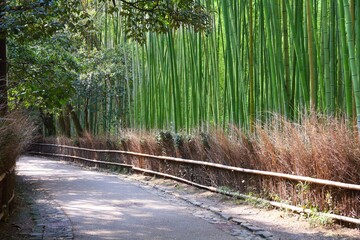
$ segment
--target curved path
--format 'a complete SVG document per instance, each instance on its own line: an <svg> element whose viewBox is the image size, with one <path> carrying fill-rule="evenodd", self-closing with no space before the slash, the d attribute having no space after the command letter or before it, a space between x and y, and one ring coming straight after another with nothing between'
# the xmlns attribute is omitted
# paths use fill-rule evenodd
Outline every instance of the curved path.
<svg viewBox="0 0 360 240"><path fill-rule="evenodd" d="M221 230L215 225L193 215L187 211L184 206L168 201L136 184L126 180L120 176L92 171L88 171L76 166L57 161L27 156L19 159L17 166L17 173L26 179L37 182L51 197L54 201L58 203L70 220L72 225L75 239L116 239L139 240L177 239L216 240L220 239L225 240L238 239Z"/></svg>

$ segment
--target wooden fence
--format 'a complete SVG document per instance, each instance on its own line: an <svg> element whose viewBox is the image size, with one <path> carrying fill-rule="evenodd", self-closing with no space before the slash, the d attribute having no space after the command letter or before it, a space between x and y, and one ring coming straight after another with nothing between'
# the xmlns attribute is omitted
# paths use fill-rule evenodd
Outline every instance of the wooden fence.
<svg viewBox="0 0 360 240"><path fill-rule="evenodd" d="M106 150L82 148L62 145L37 143L32 146L31 153L59 157L66 160L79 161L88 165L106 165L131 171L139 171L170 178L210 190L240 197L247 198L250 197L241 193L251 193L262 195L267 192L271 198L271 194L277 194L276 198L283 199L288 199L288 196L295 195L292 200L286 203L282 203L266 200L262 200L273 206L290 209L297 212L314 213L314 211L305 208L314 206L308 204L315 203L320 210L328 211L324 215L339 220L357 224L360 224L360 185L313 178L273 172L256 170L229 166L208 162L177 158L165 156L157 156L146 154L116 150ZM223 185L234 190L231 192L222 190ZM334 210L329 211L326 204L331 204ZM296 207L289 204L299 205L304 207ZM327 203L330 199L333 203ZM334 214L338 213L343 215Z"/></svg>
<svg viewBox="0 0 360 240"><path fill-rule="evenodd" d="M8 215L10 206L14 198L15 194L15 164L14 166L4 173L0 173L0 221Z"/></svg>

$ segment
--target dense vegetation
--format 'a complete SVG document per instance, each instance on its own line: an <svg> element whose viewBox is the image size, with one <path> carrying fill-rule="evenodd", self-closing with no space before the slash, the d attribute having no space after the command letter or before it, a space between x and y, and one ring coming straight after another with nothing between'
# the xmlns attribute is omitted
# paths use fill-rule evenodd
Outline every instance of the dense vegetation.
<svg viewBox="0 0 360 240"><path fill-rule="evenodd" d="M360 53L359 48L360 5L355 1L287 1L208 1L207 6L215 11L211 32L204 34L196 34L186 29L164 35L149 35L148 43L140 51L141 68L135 71L134 85L136 85L134 99L134 126L145 128L173 128L177 131L210 124L226 127L229 123L248 130L257 121L265 122L275 112L293 120L298 121L302 113L310 111L322 112L330 115L343 116L355 120L359 112L358 77Z"/></svg>
<svg viewBox="0 0 360 240"><path fill-rule="evenodd" d="M356 119L360 111L359 90L360 53L359 48L360 4L352 0L330 1L237 1L203 1L201 6L192 1L151 1L153 6L142 0L136 8L123 1L89 1L56 2L49 1L48 6L29 6L30 10L13 10L7 14L9 71L9 97L11 109L25 107L40 116L49 136L57 133L68 135L76 133L81 137L85 131L95 134L118 134L123 128L148 129L163 129L179 132L200 128L205 131L211 126L227 128L229 124L250 131L257 121L266 123L273 113L278 113L290 120L299 121L304 113L312 111L349 119L350 125L356 125ZM10 1L10 10L22 1Z"/></svg>

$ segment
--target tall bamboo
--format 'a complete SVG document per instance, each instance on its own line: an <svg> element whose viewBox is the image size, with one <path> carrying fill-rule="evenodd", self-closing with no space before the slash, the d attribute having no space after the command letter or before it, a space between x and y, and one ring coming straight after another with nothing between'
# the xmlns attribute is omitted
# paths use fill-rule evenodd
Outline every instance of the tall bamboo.
<svg viewBox="0 0 360 240"><path fill-rule="evenodd" d="M350 9L349 0L345 0L343 1L341 0L344 9L346 24L346 28L348 47L350 64L352 80L354 90L355 101L356 107L357 125L359 131L360 129L360 86L359 79L358 64L357 60L355 56L355 42L353 26Z"/></svg>
<svg viewBox="0 0 360 240"><path fill-rule="evenodd" d="M211 32L197 33L189 28L182 27L178 30L172 30L165 34L148 33L146 44L140 45L128 40L120 27L125 21L120 14L109 14L105 11L106 5L96 5L102 12L98 17L102 25L102 35L103 48L107 49L128 44L131 54L125 55L123 63L128 66L125 75L126 102L119 103L122 98L116 99L114 94L108 94L98 106L98 118L103 119L107 129L116 129L114 121L118 121L120 113L128 113L125 122L127 127L150 129L154 128L190 132L194 128L206 131L211 124L226 129L230 123L250 132L255 121L267 121L272 112L276 112L295 121L300 119L301 113L309 110L326 113L330 115L345 115L351 119L353 115L353 104L359 116L359 91L360 33L360 4L356 1L298 0L294 1L280 0L275 1L251 0L205 0L201 1L214 12ZM95 116L94 108L89 108L89 115ZM120 88L121 83L113 83ZM106 86L109 91L111 83Z"/></svg>
<svg viewBox="0 0 360 240"><path fill-rule="evenodd" d="M250 131L252 132L254 131L255 117L255 113L254 92L254 87L253 70L254 66L253 65L253 5L252 0L250 0L249 5L249 44L250 48L249 57L249 106L250 112L249 110L250 120Z"/></svg>
<svg viewBox="0 0 360 240"><path fill-rule="evenodd" d="M309 68L310 76L309 74L310 84L310 105L311 111L315 111L316 109L316 96L315 83L314 68L313 47L313 35L311 9L312 0L307 0L306 8L307 12L307 24L308 44L308 50L309 64Z"/></svg>

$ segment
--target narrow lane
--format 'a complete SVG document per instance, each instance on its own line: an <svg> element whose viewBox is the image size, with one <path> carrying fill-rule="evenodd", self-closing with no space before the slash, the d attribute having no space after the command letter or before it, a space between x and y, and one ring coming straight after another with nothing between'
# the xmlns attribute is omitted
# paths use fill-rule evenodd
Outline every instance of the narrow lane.
<svg viewBox="0 0 360 240"><path fill-rule="evenodd" d="M18 174L39 183L44 190L48 192L68 216L73 226L75 239L100 239L157 240L163 239L167 240L174 239L219 240L238 239L219 229L214 225L207 222L188 213L184 207L166 200L138 186L115 175L85 170L62 162L40 158L25 156L18 161L17 168Z"/></svg>

